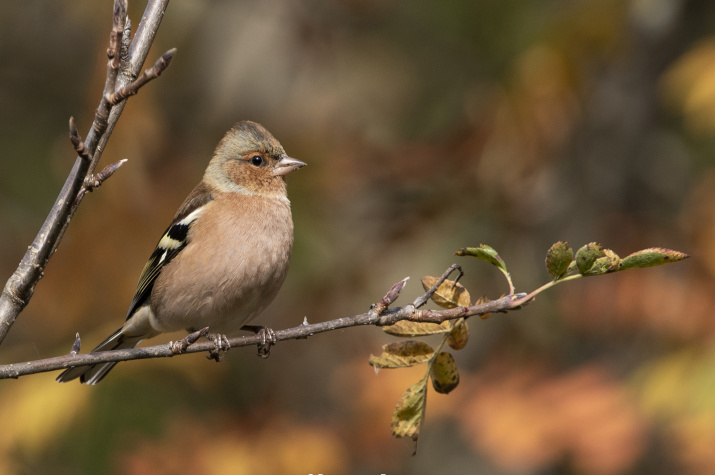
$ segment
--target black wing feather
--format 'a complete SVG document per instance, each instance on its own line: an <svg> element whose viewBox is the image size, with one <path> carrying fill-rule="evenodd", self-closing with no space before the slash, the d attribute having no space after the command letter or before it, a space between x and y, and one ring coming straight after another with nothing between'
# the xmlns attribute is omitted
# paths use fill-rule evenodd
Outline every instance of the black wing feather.
<svg viewBox="0 0 715 475"><path fill-rule="evenodd" d="M188 233L191 226L199 216L193 214L213 199L203 182L194 189L177 213L172 223L165 232L147 262L140 276L136 291L130 304L126 319L128 320L138 309L147 303L152 291L155 282L165 265L172 261L189 242Z"/></svg>

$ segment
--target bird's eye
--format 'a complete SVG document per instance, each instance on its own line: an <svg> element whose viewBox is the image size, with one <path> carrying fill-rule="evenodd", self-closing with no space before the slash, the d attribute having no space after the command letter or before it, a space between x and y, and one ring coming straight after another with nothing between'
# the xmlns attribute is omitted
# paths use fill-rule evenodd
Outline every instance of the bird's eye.
<svg viewBox="0 0 715 475"><path fill-rule="evenodd" d="M250 161L252 165L257 166L261 166L263 163L263 158L259 155L255 155L251 157Z"/></svg>

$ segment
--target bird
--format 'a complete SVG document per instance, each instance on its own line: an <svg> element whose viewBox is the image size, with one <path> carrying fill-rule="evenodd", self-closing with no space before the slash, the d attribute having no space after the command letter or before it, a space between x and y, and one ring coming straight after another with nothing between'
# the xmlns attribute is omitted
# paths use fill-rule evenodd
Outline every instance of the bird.
<svg viewBox="0 0 715 475"><path fill-rule="evenodd" d="M293 221L286 188L286 175L303 167L306 163L288 156L281 145L266 128L255 122L244 120L234 125L219 142L200 182L191 192L180 207L143 268L123 325L95 348L92 353L134 347L142 341L163 333L184 330L190 333L208 328L219 349L222 341L228 343L225 335L236 332L262 312L276 296L286 276L293 244ZM109 362L69 368L56 377L58 382L66 382L79 378L81 383L95 384L101 381L117 363Z"/></svg>

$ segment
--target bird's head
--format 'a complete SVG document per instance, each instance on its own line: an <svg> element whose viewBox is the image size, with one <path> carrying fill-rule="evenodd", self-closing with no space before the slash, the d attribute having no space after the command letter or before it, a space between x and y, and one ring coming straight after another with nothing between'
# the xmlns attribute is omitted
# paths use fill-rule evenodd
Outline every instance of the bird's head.
<svg viewBox="0 0 715 475"><path fill-rule="evenodd" d="M241 121L228 131L216 148L211 161L206 171L206 179L214 183L219 189L250 194L275 195L286 195L285 181L286 175L306 165L301 161L288 156L279 142L260 124L249 121Z"/></svg>

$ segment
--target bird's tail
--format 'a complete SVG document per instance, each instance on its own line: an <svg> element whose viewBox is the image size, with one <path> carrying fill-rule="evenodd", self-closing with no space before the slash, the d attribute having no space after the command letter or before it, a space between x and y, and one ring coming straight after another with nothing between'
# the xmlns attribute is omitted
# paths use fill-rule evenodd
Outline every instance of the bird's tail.
<svg viewBox="0 0 715 475"><path fill-rule="evenodd" d="M94 385L103 379L116 364L116 362L107 362L84 366L80 366L68 369L61 373L55 380L59 382L67 382L79 378L81 383ZM133 348L142 341L142 337L133 337L122 334L122 328L120 328L109 337L95 348L91 353L121 349Z"/></svg>

